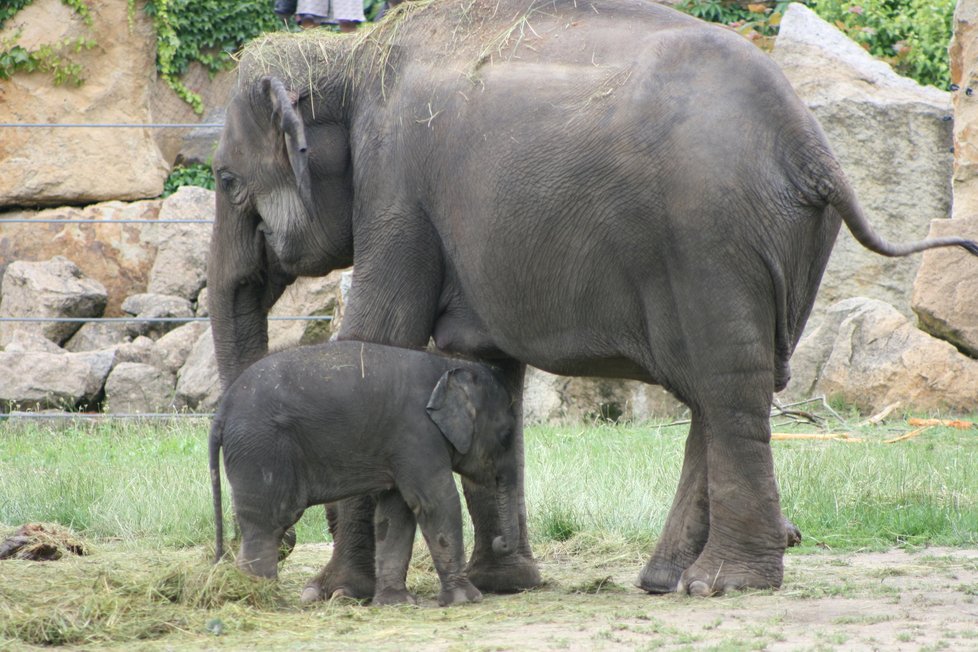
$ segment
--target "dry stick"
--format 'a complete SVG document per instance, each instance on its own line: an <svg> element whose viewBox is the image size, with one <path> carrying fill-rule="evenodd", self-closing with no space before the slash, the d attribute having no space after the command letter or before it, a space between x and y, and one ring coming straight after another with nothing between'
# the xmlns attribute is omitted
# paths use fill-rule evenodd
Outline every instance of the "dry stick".
<svg viewBox="0 0 978 652"><path fill-rule="evenodd" d="M911 418L907 420L909 425L914 426L942 426L960 429L968 429L976 427L975 423L970 421L958 420L926 419L918 418Z"/></svg>
<svg viewBox="0 0 978 652"><path fill-rule="evenodd" d="M910 439L915 437L934 426L926 426L904 434L900 436L886 440L882 443L889 444Z"/></svg>
<svg viewBox="0 0 978 652"><path fill-rule="evenodd" d="M859 427L871 425L877 425L884 420L887 416L902 404L898 401L887 406L882 410L859 424L858 425Z"/></svg>
<svg viewBox="0 0 978 652"><path fill-rule="evenodd" d="M774 440L835 440L849 442L860 442L864 441L862 438L854 437L846 433L773 433L771 439Z"/></svg>

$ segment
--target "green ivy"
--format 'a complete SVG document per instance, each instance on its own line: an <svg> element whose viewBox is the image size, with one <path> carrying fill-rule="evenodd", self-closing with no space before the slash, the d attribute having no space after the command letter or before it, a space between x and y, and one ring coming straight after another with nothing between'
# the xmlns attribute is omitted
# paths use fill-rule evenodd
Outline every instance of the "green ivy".
<svg viewBox="0 0 978 652"><path fill-rule="evenodd" d="M953 34L953 14L956 0L813 0L813 9L824 19L834 24L871 53L891 64L897 72L920 82L946 89L950 84L950 73L947 49Z"/></svg>
<svg viewBox="0 0 978 652"><path fill-rule="evenodd" d="M282 23L273 12L271 0L240 0L234 3L223 0L146 0L145 12L152 18L157 38L157 68L162 79L198 113L204 112L201 98L182 83L180 77L194 61L201 62L211 74L230 67L233 63L231 55L247 41L264 32L282 28ZM136 0L129 0L130 13Z"/></svg>
<svg viewBox="0 0 978 652"><path fill-rule="evenodd" d="M912 78L920 83L946 88L951 84L947 48L953 33L952 25L955 0L806 0L806 4L825 20L833 24L875 56L889 62L898 73ZM765 47L776 34L781 16L788 3L767 0L751 3L740 0L683 0L676 8L705 20L729 25Z"/></svg>
<svg viewBox="0 0 978 652"><path fill-rule="evenodd" d="M175 192L180 186L196 186L213 190L215 186L211 165L203 163L194 163L187 165L178 165L174 167L164 184L163 197L167 197Z"/></svg>
<svg viewBox="0 0 978 652"><path fill-rule="evenodd" d="M0 40L0 79L8 79L14 74L20 72L27 73L38 72L52 75L55 86L69 83L79 86L83 81L83 67L69 56L95 46L94 40L85 37L67 38L57 43L42 45L34 49L28 49L18 44L22 32L18 30L11 36ZM0 27L10 18L22 9L30 4L32 0L7 0L0 8ZM62 0L62 2L80 16L86 25L90 26L92 22L90 9L84 0Z"/></svg>
<svg viewBox="0 0 978 652"><path fill-rule="evenodd" d="M0 7L0 28L2 28L6 20L10 18L32 2L32 0L6 0Z"/></svg>

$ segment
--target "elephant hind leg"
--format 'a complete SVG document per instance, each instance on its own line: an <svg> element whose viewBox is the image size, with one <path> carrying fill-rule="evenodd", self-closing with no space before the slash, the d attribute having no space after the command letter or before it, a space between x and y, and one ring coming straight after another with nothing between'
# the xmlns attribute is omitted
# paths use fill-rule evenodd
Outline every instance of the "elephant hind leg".
<svg viewBox="0 0 978 652"><path fill-rule="evenodd" d="M682 573L678 586L679 591L699 595L710 595L747 588L779 588L783 577L783 555L788 539L787 527L781 513L770 445L770 390L762 391L773 386L773 372L761 369L722 374L723 385L708 395L711 400L703 404L704 423L707 445L706 465L708 472L709 530L705 545L696 561Z"/></svg>
<svg viewBox="0 0 978 652"><path fill-rule="evenodd" d="M639 588L653 594L676 592L682 573L696 561L705 546L709 529L709 504L707 486L706 437L702 423L702 417L694 413L686 443L684 461L677 491L663 530L651 558L640 574L638 584Z"/></svg>
<svg viewBox="0 0 978 652"><path fill-rule="evenodd" d="M361 599L371 598L375 592L375 546L373 524L375 509L375 499L365 496L348 499L326 506L329 529L334 541L333 554L326 566L306 584L301 593L302 604L338 597Z"/></svg>

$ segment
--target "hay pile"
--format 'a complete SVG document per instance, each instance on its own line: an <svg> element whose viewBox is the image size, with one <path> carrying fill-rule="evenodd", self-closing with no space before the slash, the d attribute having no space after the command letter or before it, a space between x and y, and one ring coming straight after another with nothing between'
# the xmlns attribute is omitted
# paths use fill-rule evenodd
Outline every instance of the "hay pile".
<svg viewBox="0 0 978 652"><path fill-rule="evenodd" d="M61 559L65 552L81 556L89 553L86 546L69 531L56 525L46 524L26 524L0 544L0 560L9 559L14 559L38 561L52 561Z"/></svg>

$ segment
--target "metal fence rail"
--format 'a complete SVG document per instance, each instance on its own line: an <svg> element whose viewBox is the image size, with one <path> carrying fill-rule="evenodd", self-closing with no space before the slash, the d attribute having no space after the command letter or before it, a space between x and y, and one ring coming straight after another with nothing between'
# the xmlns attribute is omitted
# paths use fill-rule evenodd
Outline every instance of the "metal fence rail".
<svg viewBox="0 0 978 652"><path fill-rule="evenodd" d="M92 420L105 419L160 419L183 418L209 418L213 416L211 412L137 413L37 412L12 411L7 413L0 413L0 421L8 419L27 419L61 420L82 419ZM2 122L0 128L17 129L95 128L101 129L223 129L224 123L18 123ZM39 323L43 322L78 323L142 323L146 322L167 323L209 322L209 317L131 317L0 317L0 323ZM147 219L35 218L0 218L0 225L25 223L34 224L181 224L213 224L213 219L165 219L157 220ZM331 321L333 316L315 315L306 316L296 315L292 316L269 316L268 321Z"/></svg>

